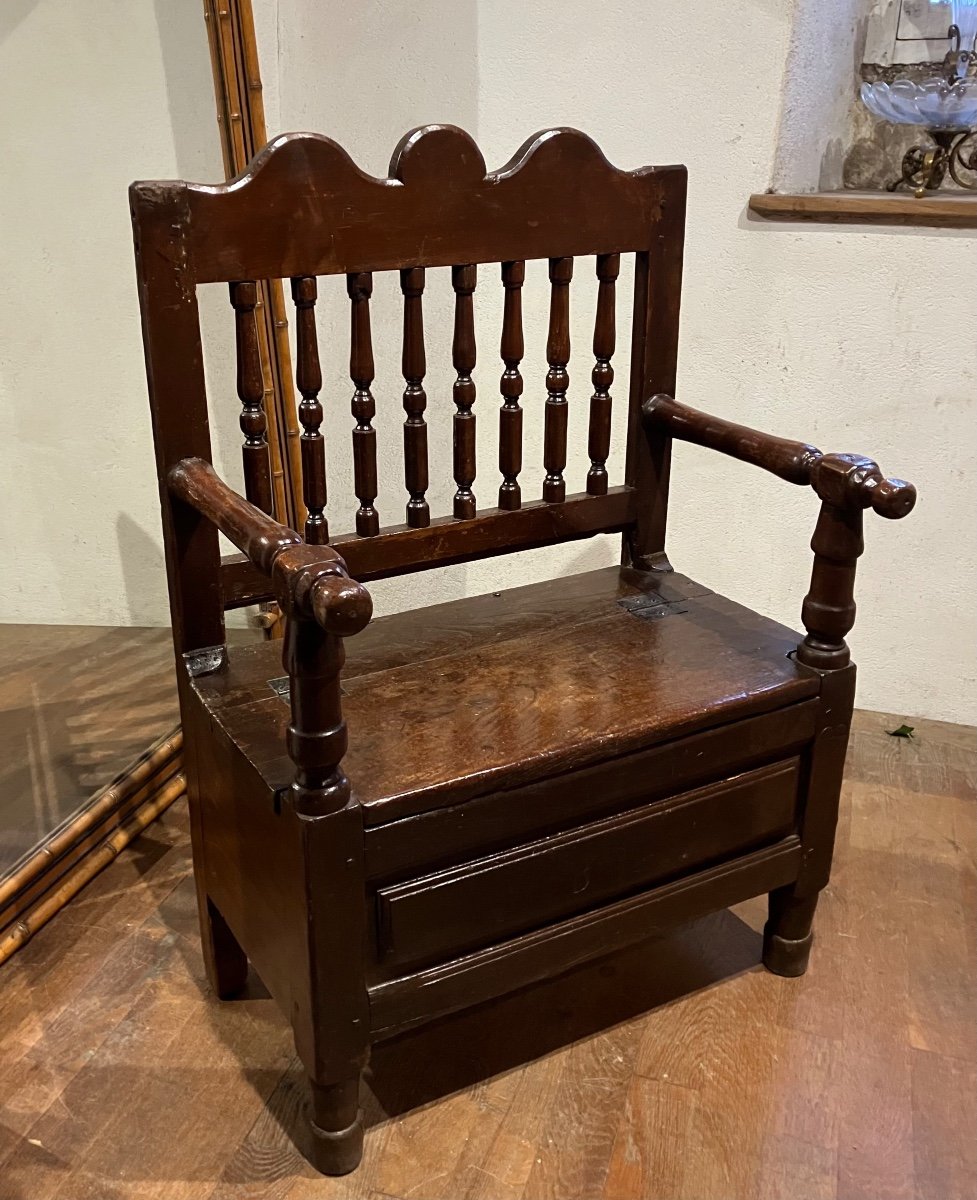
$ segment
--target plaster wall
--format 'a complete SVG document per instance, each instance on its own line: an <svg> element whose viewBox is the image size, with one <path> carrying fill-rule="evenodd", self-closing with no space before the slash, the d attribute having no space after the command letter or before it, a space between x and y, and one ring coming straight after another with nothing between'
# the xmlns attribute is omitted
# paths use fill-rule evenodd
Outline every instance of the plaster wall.
<svg viewBox="0 0 977 1200"><path fill-rule="evenodd" d="M199 0L100 0L96 5L68 0L5 0L0 7L0 419L0 620L15 623L119 625L162 624L168 620L158 507L126 189L133 178L221 178L221 166L208 53Z"/></svg>

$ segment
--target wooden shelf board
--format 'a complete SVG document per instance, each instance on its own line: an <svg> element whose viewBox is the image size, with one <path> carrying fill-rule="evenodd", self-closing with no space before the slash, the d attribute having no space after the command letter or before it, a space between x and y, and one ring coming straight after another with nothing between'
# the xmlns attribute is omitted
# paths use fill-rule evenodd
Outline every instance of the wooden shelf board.
<svg viewBox="0 0 977 1200"><path fill-rule="evenodd" d="M918 199L910 193L836 191L798 194L761 193L751 195L748 206L751 213L769 220L877 224L962 228L977 228L977 196L951 192L938 193Z"/></svg>

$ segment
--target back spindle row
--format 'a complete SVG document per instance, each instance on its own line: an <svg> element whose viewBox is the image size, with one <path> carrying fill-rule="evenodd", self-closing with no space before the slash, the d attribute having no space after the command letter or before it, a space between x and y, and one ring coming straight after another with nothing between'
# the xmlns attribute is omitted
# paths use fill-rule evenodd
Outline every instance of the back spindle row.
<svg viewBox="0 0 977 1200"><path fill-rule="evenodd" d="M328 542L325 442L322 432L321 371L315 321L317 282L313 276L299 276L290 281L296 312L296 381L301 398L299 408L303 498L307 513L303 535L310 545ZM375 401L371 389L375 374L370 316L372 273L360 272L346 276L350 310L350 376L352 384L354 490L359 503L355 519L356 532L365 538L379 534ZM426 367L423 319L424 267L400 270L403 309L404 445L407 526L417 528L430 525L425 377ZM453 432L454 518L465 521L475 517L476 431L474 368L476 363L473 299L478 275L475 264L454 265L451 272L455 301L452 358L455 371ZM268 513L273 505L262 374L255 311L258 291L253 281L232 282L229 295L235 312L238 394L240 401L245 483L247 498ZM499 413L499 508L512 511L522 507L521 488L524 380L520 370L524 352L522 305L525 262L514 261L501 264L504 301L500 352L504 367L500 383L502 403ZM573 258L549 259L550 300L544 428L544 502L565 501L570 347L569 298ZM596 256L598 289L589 423L587 493L597 496L608 493L607 459L610 447L616 293L620 254Z"/></svg>

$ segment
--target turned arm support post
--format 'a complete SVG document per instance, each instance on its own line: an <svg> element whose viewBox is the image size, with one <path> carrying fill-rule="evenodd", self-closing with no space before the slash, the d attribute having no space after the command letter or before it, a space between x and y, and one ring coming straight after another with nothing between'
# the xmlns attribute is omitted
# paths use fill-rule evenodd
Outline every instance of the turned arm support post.
<svg viewBox="0 0 977 1200"><path fill-rule="evenodd" d="M863 550L862 515L869 506L886 519L898 519L910 513L916 501L916 489L906 481L885 478L874 460L853 454L824 454L813 445L776 437L692 409L663 394L647 399L642 410L647 429L656 428L675 438L716 450L769 471L788 482L811 486L823 503L811 544L814 555L811 584L802 608L802 618L807 634L796 651L798 660L818 670L834 670L847 666L851 658L845 639L855 620L854 583L857 560Z"/></svg>
<svg viewBox="0 0 977 1200"><path fill-rule="evenodd" d="M349 577L344 561L331 547L306 545L297 533L273 520L230 488L204 459L184 459L170 470L167 481L172 494L204 515L261 570L270 576L277 600L287 618L282 664L290 678L291 721L287 739L288 752L297 770L291 793L296 811L312 817L341 809L349 800L349 784L340 766L347 747L347 731L342 715L339 675L345 658L343 639L364 629L373 613L370 592Z"/></svg>

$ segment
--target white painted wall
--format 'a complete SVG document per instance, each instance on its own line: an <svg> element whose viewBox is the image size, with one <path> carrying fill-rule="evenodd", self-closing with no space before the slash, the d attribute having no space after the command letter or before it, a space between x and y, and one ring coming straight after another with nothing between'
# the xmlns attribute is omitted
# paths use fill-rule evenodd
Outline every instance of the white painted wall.
<svg viewBox="0 0 977 1200"><path fill-rule="evenodd" d="M0 6L0 619L8 622L119 624L160 624L166 621L166 593L126 190L134 177L220 177L220 146L213 115L213 93L200 0L5 0Z"/></svg>
<svg viewBox="0 0 977 1200"><path fill-rule="evenodd" d="M681 398L732 418L836 448L876 454L886 469L914 478L922 493L917 512L897 526L870 518L858 592L862 615L851 641L861 668L860 705L977 723L974 597L977 574L973 541L977 305L975 241L966 233L761 224L746 218L746 198L772 182L793 8L775 0L702 0L695 28L680 5L616 0L597 9L582 0L424 0L360 4L283 0L259 6L269 128L317 128L340 138L365 168L380 172L401 132L425 121L451 120L477 136L490 166L500 165L534 128L571 123L591 133L619 166L685 160L691 172L688 250L679 377ZM109 208L108 184L91 182L99 206L86 201L87 236L106 241L97 258L98 281L81 304L59 299L58 338L38 338L46 293L29 249L38 239L39 200L18 183L15 238L17 302L3 315L2 452L38 477L30 498L18 500L0 549L6 620L163 620L152 476L125 205L112 246L100 225ZM816 503L810 494L693 448L678 447L674 474L670 554L680 570L795 625L806 584ZM115 131L111 165L129 143L123 176L215 172L179 162L164 54L141 41L143 109L137 117L106 101L101 116ZM554 551L513 557L377 587L382 610L479 591L615 560L612 538ZM383 513L393 518L400 506L398 308L394 282L377 280L376 316ZM428 304L433 496L444 509L450 494L449 288L434 276ZM498 291L486 268L479 289L480 497L495 489ZM568 477L582 481L592 288L581 262L574 294L576 356L571 366L576 437ZM527 410L543 396L546 285L537 277L528 289L527 308ZM347 411L345 306L323 283L321 346L338 348L338 367L323 392ZM23 86L40 71L29 24L47 9L72 10L66 0L42 0L24 10L11 63ZM11 532L19 519L27 533L18 537L45 588L10 588ZM335 503L352 495L342 441L329 470ZM143 555L121 554L115 528L125 520L145 533ZM77 463L83 448L98 469L79 501ZM42 402L84 418L72 423L37 415ZM722 85L707 83L713 47L722 47ZM126 4L127 21L105 20L116 36L147 4ZM524 479L528 491L539 455L529 441ZM67 504L66 534L53 532L57 507ZM349 507L333 523L348 525Z"/></svg>

